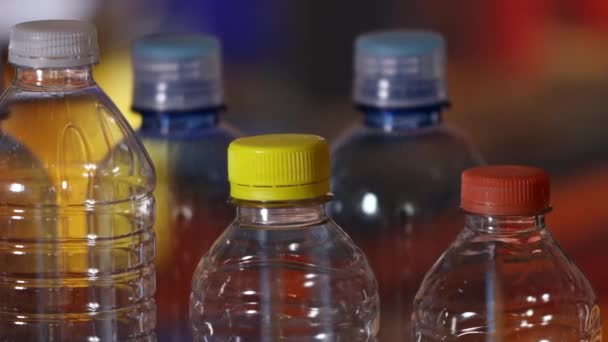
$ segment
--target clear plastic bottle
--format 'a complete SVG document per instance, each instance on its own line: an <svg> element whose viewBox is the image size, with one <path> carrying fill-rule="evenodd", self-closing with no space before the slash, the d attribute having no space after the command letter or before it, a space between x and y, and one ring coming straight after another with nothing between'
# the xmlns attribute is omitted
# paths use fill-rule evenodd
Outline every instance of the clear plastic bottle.
<svg viewBox="0 0 608 342"><path fill-rule="evenodd" d="M220 44L214 37L195 34L157 34L141 38L133 45L134 87L133 107L142 115L142 126L138 132L155 165L157 173L157 186L154 193L157 203L157 218L155 226L158 243L157 265L158 283L157 295L158 315L157 333L161 341L192 341L188 315L190 289L188 285L200 259L233 218L233 208L228 202L229 192L226 151L230 142L239 134L219 118L224 106L221 70Z"/></svg>
<svg viewBox="0 0 608 342"><path fill-rule="evenodd" d="M155 321L155 269L153 261L155 252L154 217L154 170L145 150L120 113L94 81L91 69L99 57L95 27L87 22L53 20L22 23L11 29L9 61L16 66L16 78L1 98L0 145L0 341L153 341Z"/></svg>
<svg viewBox="0 0 608 342"><path fill-rule="evenodd" d="M201 261L193 277L190 313L196 341L375 341L379 321L377 286L374 276L363 254L337 225L326 216L324 206L328 199L330 170L328 144L319 136L288 134L277 134L236 139L229 147L228 164L232 198L237 208L236 218Z"/></svg>
<svg viewBox="0 0 608 342"><path fill-rule="evenodd" d="M380 341L405 341L410 335L409 322L414 295L425 273L453 239L462 225L437 224L457 215L459 176L464 169L481 163L481 159L464 138L441 122L442 111L446 106L444 51L445 45L441 36L435 33L418 31L390 31L362 35L355 42L355 59L354 100L362 114L362 120L341 136L333 146L332 192L337 196L330 206L330 215L353 239L368 257L380 285L382 327L380 331Z"/></svg>
<svg viewBox="0 0 608 342"><path fill-rule="evenodd" d="M520 166L487 166L466 170L462 176L462 208L466 213L466 223L463 231L428 273L416 296L413 316L415 341L470 341L499 342L518 341L551 342L602 342L600 314L597 299L588 281L572 260L567 257L545 227L545 216L550 210L550 178L542 169Z"/></svg>

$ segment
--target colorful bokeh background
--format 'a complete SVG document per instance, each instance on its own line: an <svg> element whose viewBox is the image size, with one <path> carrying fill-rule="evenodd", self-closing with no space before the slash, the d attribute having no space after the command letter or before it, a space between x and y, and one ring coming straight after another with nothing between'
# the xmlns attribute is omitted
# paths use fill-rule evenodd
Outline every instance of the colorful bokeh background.
<svg viewBox="0 0 608 342"><path fill-rule="evenodd" d="M81 18L95 21L98 26L102 47L102 61L95 76L137 127L140 120L130 112L131 79L129 48L134 39L146 33L161 32L204 32L219 35L223 45L229 113L224 117L248 134L271 132L313 132L331 139L358 117L350 101L353 38L358 34L370 30L401 28L422 28L440 31L448 40L448 68L449 90L452 106L445 116L446 121L467 133L491 163L526 163L546 168L553 176L553 212L547 220L557 240L589 277L600 297L604 311L608 310L608 98L608 2L604 0L537 0L533 1L491 0L440 1L394 0L361 1L197 0L3 0L0 6L0 44L6 52L8 27L18 21L46 18ZM10 79L12 71L4 62L4 80Z"/></svg>

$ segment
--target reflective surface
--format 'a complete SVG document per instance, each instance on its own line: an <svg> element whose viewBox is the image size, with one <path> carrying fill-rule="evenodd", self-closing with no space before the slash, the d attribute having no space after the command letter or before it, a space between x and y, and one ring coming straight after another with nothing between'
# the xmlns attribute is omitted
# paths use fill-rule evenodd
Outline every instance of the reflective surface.
<svg viewBox="0 0 608 342"><path fill-rule="evenodd" d="M579 269L562 251L545 228L544 215L525 217L504 216L500 217L488 217L469 215L464 229L452 245L429 272L416 296L414 318L415 341L528 341L533 342L580 341L602 341L600 313L596 297L588 281Z"/></svg>
<svg viewBox="0 0 608 342"><path fill-rule="evenodd" d="M153 297L155 289L155 237L152 228L154 217L154 172L146 153L124 119L94 82L89 67L71 69L20 69L14 82L0 100L2 114L0 144L0 341L59 341L154 340L155 308Z"/></svg>
<svg viewBox="0 0 608 342"><path fill-rule="evenodd" d="M460 173L466 168L480 163L480 159L463 138L439 122L439 106L418 111L387 111L367 109L362 123L357 125L339 140L334 147L332 190L337 198L330 205L330 214L364 251L369 260L379 282L382 314L380 337L382 341L405 341L410 335L409 322L413 298L425 273L433 264L457 234L461 226L458 221L451 224L439 224L443 222L453 222L457 214Z"/></svg>
<svg viewBox="0 0 608 342"><path fill-rule="evenodd" d="M100 65L115 84L114 88L103 86L115 102L124 96L126 109L131 105L129 76L128 59L125 54L121 77L116 79L116 67L107 62L121 58L120 49L129 47L133 39L145 33L194 31L218 34L224 47L226 82L230 96L231 121L247 132L312 132L332 139L356 118L350 110L349 92L351 81L353 39L362 32L387 28L419 28L439 30L447 39L448 89L453 105L445 116L445 120L467 133L491 163L529 164L549 170L554 181L554 212L548 218L552 233L590 279L604 307L608 307L608 236L605 197L608 192L608 118L606 114L608 81L608 2L604 0L565 1L475 1L464 6L461 2L383 0L345 3L311 0L307 2L266 0L249 3L240 2L184 0L104 1L97 14L101 37L107 46ZM240 30L232 29L234 24L225 17L238 18ZM4 16L16 18L7 7ZM43 12L42 6L34 7Z"/></svg>
<svg viewBox="0 0 608 342"><path fill-rule="evenodd" d="M199 265L193 279L190 313L197 341L375 341L379 321L377 284L364 256L343 231L327 218L322 204L292 202L276 207L257 207L245 204L239 206L237 218L214 245Z"/></svg>
<svg viewBox="0 0 608 342"><path fill-rule="evenodd" d="M192 341L191 331L188 315L190 288L191 279L199 260L230 222L234 214L233 207L228 203L229 191L226 166L228 145L238 134L224 123L218 124L218 111L213 110L176 113L143 112L143 124L139 133L154 163L157 173L157 186L154 193L158 205L155 229L158 239L157 274L158 336L160 341Z"/></svg>

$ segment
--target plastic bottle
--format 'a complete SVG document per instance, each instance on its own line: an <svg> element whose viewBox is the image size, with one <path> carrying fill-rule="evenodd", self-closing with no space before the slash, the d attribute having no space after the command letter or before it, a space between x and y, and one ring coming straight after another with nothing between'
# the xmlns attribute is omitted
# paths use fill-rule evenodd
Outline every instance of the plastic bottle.
<svg viewBox="0 0 608 342"><path fill-rule="evenodd" d="M353 97L362 116L360 121L337 140L333 147L332 192L337 196L330 207L330 215L353 239L368 257L380 285L382 327L380 331L380 341L404 341L410 336L409 319L414 295L425 273L457 234L460 227L437 224L457 214L459 176L464 169L482 163L478 153L457 133L442 123L441 118L447 103L445 84L444 40L436 33L420 31L391 31L365 34L356 39Z"/></svg>
<svg viewBox="0 0 608 342"><path fill-rule="evenodd" d="M237 217L201 260L193 277L190 312L196 341L375 341L379 321L377 286L374 276L363 254L337 225L326 216L324 205L330 199L329 190L330 165L328 146L323 138L310 135L279 134L257 136L238 139L231 144L228 151L228 165L232 199L237 208Z"/></svg>
<svg viewBox="0 0 608 342"><path fill-rule="evenodd" d="M198 261L233 218L233 209L227 200L229 193L226 165L226 151L230 142L237 136L236 131L219 119L224 107L220 47L218 40L210 36L194 34L157 34L144 37L133 45L134 87L133 106L143 117L140 135L156 166L158 183L155 193L158 208L155 228L158 236L158 254L157 258L158 280L157 302L158 306L158 336L161 341L192 341L191 332L188 316L189 309L190 282Z"/></svg>
<svg viewBox="0 0 608 342"><path fill-rule="evenodd" d="M99 56L95 26L85 22L58 20L20 23L10 31L9 62L16 66L16 77L0 100L0 109L3 114L0 124L0 340L5 341L153 341L155 321L155 270L153 262L155 251L155 237L152 227L154 219L154 170L143 147L121 114L94 81L91 71Z"/></svg>
<svg viewBox="0 0 608 342"><path fill-rule="evenodd" d="M588 281L572 260L567 257L545 227L545 216L550 210L550 183L548 174L539 168L520 166L488 166L469 169L462 174L461 205L466 214L465 228L450 247L427 274L415 299L414 325L415 341L484 341L493 342L522 341L551 342L558 341L597 342L602 340L600 314L596 297Z"/></svg>

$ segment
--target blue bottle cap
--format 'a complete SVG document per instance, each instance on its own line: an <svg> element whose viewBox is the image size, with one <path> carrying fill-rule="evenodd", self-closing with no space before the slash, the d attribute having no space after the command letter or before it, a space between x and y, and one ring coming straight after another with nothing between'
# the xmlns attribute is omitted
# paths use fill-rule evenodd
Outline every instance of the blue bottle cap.
<svg viewBox="0 0 608 342"><path fill-rule="evenodd" d="M417 107L442 103L447 100L445 80L445 42L440 34L426 31L421 31L401 30L403 31L391 31L367 33L358 37L355 43L355 63L353 93L353 97L356 103L369 106L391 108Z"/></svg>
<svg viewBox="0 0 608 342"><path fill-rule="evenodd" d="M221 62L221 49L219 41L213 36L194 34L154 34L142 38L136 41L132 49L132 57L134 72L134 94L133 107L139 110L174 111L184 111L219 106L223 104L223 92Z"/></svg>
<svg viewBox="0 0 608 342"><path fill-rule="evenodd" d="M176 60L204 58L217 54L220 50L220 45L218 40L213 36L198 34L154 34L142 38L136 41L133 46L133 55L137 58L141 58L161 60Z"/></svg>

